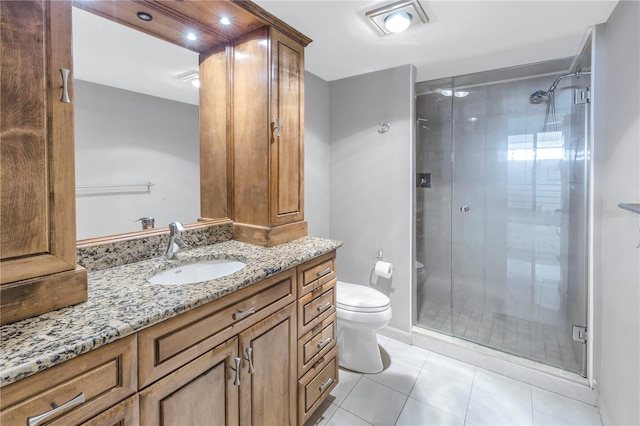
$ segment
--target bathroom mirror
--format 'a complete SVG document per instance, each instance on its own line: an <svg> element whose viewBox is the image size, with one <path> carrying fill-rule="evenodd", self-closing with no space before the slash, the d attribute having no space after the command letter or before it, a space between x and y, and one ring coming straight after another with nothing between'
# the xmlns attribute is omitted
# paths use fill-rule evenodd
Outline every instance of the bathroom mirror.
<svg viewBox="0 0 640 426"><path fill-rule="evenodd" d="M199 135L199 116L197 78L200 54L75 7L73 11L74 99L76 163L76 210L77 236L79 240L142 230L141 217L155 217L155 228L166 227L170 221L195 222L200 214Z"/></svg>

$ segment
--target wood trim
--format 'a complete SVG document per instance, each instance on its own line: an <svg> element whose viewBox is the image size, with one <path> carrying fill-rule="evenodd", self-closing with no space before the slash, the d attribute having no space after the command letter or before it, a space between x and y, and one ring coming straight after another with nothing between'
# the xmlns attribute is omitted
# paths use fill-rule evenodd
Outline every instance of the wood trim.
<svg viewBox="0 0 640 426"><path fill-rule="evenodd" d="M130 233L113 235L111 236L99 237L82 240L77 241L77 248L87 248L99 245L127 241L158 235L163 235L168 233L168 227L161 227L163 228L158 228ZM200 218L198 223L186 224L183 225L186 230L192 230L233 223L230 219L226 218L216 219Z"/></svg>
<svg viewBox="0 0 640 426"><path fill-rule="evenodd" d="M308 225L306 221L301 221L272 227L265 227L256 225L234 222L233 225L233 239L239 241L266 247L271 247L298 239L307 236L308 232Z"/></svg>
<svg viewBox="0 0 640 426"><path fill-rule="evenodd" d="M277 29L284 34L300 43L304 46L306 46L312 42L312 39L306 36L297 30L251 1L245 0L233 0L233 4L241 8L250 12L261 20L267 25L269 25Z"/></svg>
<svg viewBox="0 0 640 426"><path fill-rule="evenodd" d="M45 254L36 255L22 258L7 260L3 260L0 264L0 284L4 285L11 283L36 277L44 277L49 274L54 273L58 271L62 272L74 269L76 264L74 259L72 264L52 254Z"/></svg>
<svg viewBox="0 0 640 426"><path fill-rule="evenodd" d="M230 63L230 49L228 48L201 59L200 68L200 79L201 83L200 94L200 191L201 215L205 217L230 217L228 184L229 166L228 160L230 149L228 141L230 127L230 112L228 106L230 98L230 84L227 71Z"/></svg>
<svg viewBox="0 0 640 426"><path fill-rule="evenodd" d="M48 127L50 214L50 253L64 261L69 265L66 270L74 269L76 262L76 214L75 181L74 110L73 75L70 76L68 83L71 103L60 102L62 81L60 71L62 67L73 71L73 64L70 27L72 1L49 2L50 26L48 30L47 56L51 61L47 64L48 74Z"/></svg>
<svg viewBox="0 0 640 426"><path fill-rule="evenodd" d="M79 265L75 270L63 272L13 283L5 284L0 287L0 299L2 304L0 312L0 324L4 325L47 312L87 301L87 271Z"/></svg>

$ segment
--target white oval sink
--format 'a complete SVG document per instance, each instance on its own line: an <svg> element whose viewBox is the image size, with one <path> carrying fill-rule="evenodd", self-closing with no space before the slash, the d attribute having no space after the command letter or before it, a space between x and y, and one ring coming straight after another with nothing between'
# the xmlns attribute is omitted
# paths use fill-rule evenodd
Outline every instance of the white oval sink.
<svg viewBox="0 0 640 426"><path fill-rule="evenodd" d="M157 273L147 281L151 282L149 283L167 285L178 285L199 283L222 277L238 271L247 265L243 262L225 259L217 259L208 261L190 264L177 267Z"/></svg>

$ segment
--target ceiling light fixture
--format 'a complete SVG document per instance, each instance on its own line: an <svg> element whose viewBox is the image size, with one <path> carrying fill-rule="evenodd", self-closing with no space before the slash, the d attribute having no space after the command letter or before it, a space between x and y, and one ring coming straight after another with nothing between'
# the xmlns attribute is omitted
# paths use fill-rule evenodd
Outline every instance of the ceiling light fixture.
<svg viewBox="0 0 640 426"><path fill-rule="evenodd" d="M137 17L142 20L146 22L148 22L152 21L153 18L151 14L144 12L137 12Z"/></svg>
<svg viewBox="0 0 640 426"><path fill-rule="evenodd" d="M197 40L197 36L193 32L189 32L186 37L187 39L191 41L195 41Z"/></svg>
<svg viewBox="0 0 640 426"><path fill-rule="evenodd" d="M366 17L370 19L376 29L385 35L400 32L412 27L429 22L428 17L417 0L404 0L388 5L366 12Z"/></svg>
<svg viewBox="0 0 640 426"><path fill-rule="evenodd" d="M384 19L384 26L389 32L396 33L402 32L409 28L412 19L412 15L408 13L403 11L399 11L386 16Z"/></svg>
<svg viewBox="0 0 640 426"><path fill-rule="evenodd" d="M220 25L221 24L227 26L231 24L231 21L228 17L224 16L223 16L219 18Z"/></svg>
<svg viewBox="0 0 640 426"><path fill-rule="evenodd" d="M181 81L187 83L189 83L198 89L200 86L199 72L195 70L191 70L186 72L185 72L175 76L175 78Z"/></svg>

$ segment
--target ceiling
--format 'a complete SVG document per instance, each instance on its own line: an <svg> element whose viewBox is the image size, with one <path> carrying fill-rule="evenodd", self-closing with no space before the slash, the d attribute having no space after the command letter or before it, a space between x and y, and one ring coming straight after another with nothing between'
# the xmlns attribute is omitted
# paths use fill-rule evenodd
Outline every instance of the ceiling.
<svg viewBox="0 0 640 426"><path fill-rule="evenodd" d="M578 54L588 27L607 21L618 0L598 0L543 1L533 0L489 1L433 1L419 0L431 22L410 29L403 33L384 36L378 33L364 16L367 11L393 2L317 0L255 0L257 4L314 40L305 50L305 69L327 81L413 63L417 69L417 82L570 56ZM73 33L75 78L189 103L197 104L197 90L187 83L176 80L176 76L198 68L198 54L183 48L155 39L137 31L113 23L74 7Z"/></svg>
<svg viewBox="0 0 640 426"><path fill-rule="evenodd" d="M606 22L617 2L612 0L606 1L537 1L516 0L506 1L435 1L419 0L430 21L426 24L411 28L405 32L386 36L379 34L365 18L366 11L394 2L390 1L372 1L254 0L262 7L314 40L305 51L305 69L328 81L412 63L417 69L417 81L421 81L535 62L578 54L588 26Z"/></svg>

